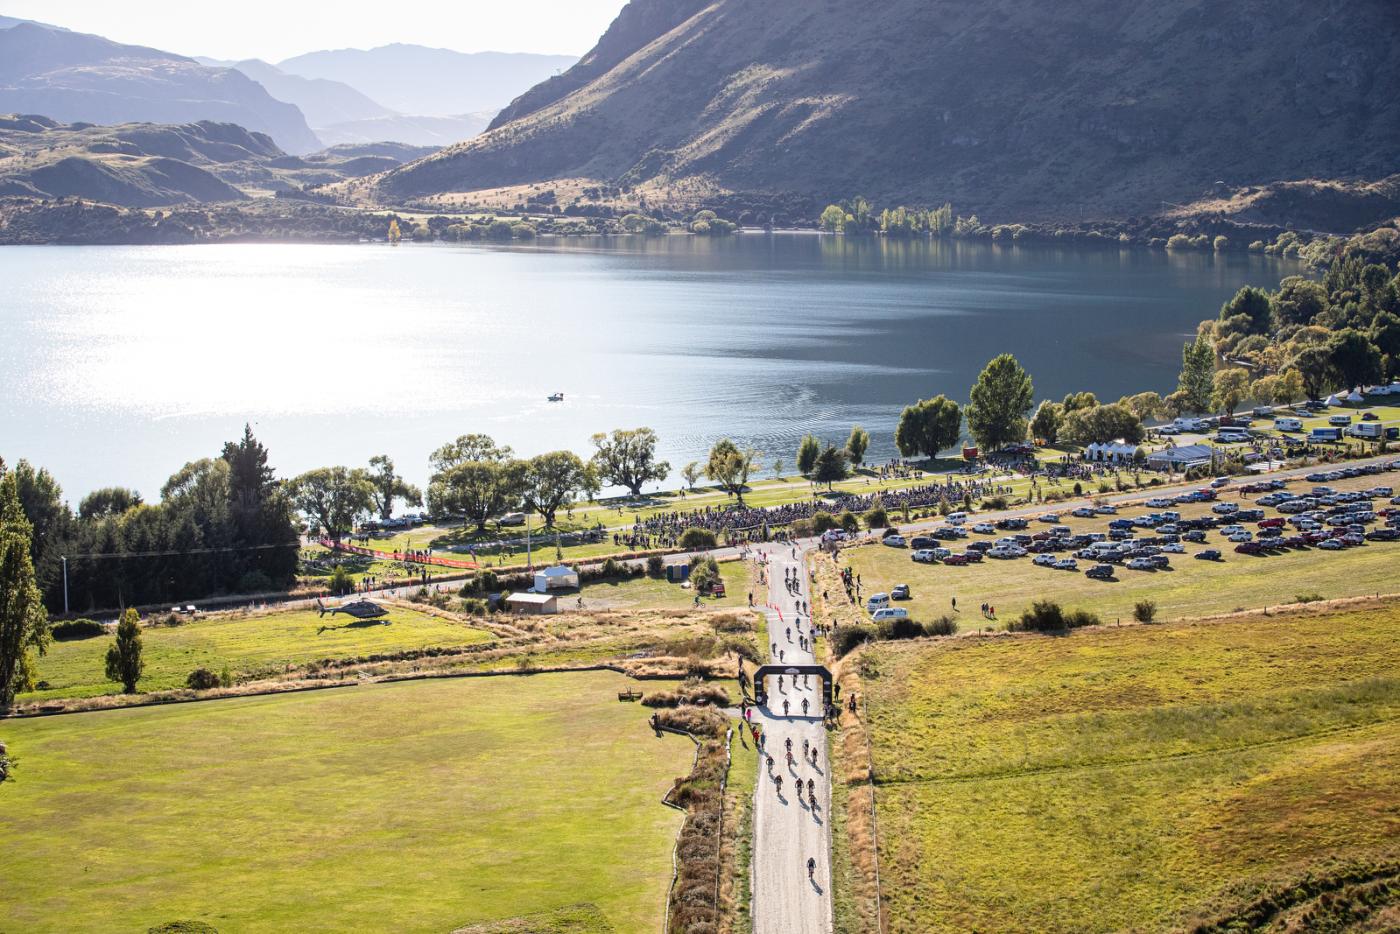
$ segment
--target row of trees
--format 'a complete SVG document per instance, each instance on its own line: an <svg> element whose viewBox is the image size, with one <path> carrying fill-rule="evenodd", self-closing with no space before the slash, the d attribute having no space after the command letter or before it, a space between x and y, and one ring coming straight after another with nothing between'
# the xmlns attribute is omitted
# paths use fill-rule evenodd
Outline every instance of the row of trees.
<svg viewBox="0 0 1400 934"><path fill-rule="evenodd" d="M20 460L9 472L24 514L33 529L30 548L36 583L49 610L60 611L64 606L64 560L66 555L69 600L73 609L165 602L217 593L263 591L290 584L298 564L298 538L292 502L285 487L272 473L265 448L246 427L242 438L225 444L219 456L189 462L166 481L157 503L146 503L138 492L118 487L95 490L81 500L75 512L64 499L60 485L48 471Z"/></svg>
<svg viewBox="0 0 1400 934"><path fill-rule="evenodd" d="M954 217L951 205L946 203L936 209L922 209L903 206L884 209L877 213L865 198L858 196L845 202L828 205L820 215L820 226L828 232L865 233L879 232L891 236L909 236L924 235L941 236L951 232L955 234L979 227L980 223L974 214L971 218Z"/></svg>

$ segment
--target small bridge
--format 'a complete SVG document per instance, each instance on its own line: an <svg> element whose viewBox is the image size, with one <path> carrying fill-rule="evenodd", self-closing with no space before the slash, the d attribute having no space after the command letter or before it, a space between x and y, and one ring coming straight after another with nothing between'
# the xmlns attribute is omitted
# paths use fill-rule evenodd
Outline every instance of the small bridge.
<svg viewBox="0 0 1400 934"><path fill-rule="evenodd" d="M753 678L755 701L758 706L766 706L768 699L766 680L769 676L783 675L796 677L802 675L817 675L822 679L823 689L823 710L833 705L833 678L830 672L824 665L797 665L770 664L759 667L755 672Z"/></svg>

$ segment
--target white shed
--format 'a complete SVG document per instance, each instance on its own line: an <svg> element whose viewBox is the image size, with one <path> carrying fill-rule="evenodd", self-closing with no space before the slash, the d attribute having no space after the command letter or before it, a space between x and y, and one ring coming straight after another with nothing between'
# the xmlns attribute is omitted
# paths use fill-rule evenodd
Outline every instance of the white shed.
<svg viewBox="0 0 1400 934"><path fill-rule="evenodd" d="M1190 468L1212 463L1214 455L1213 449L1205 445L1189 445L1177 447L1170 447L1148 454L1148 467L1157 470L1176 470L1183 471Z"/></svg>
<svg viewBox="0 0 1400 934"><path fill-rule="evenodd" d="M523 592L511 594L505 601L508 610L530 615L554 614L558 612L556 596L540 593Z"/></svg>
<svg viewBox="0 0 1400 934"><path fill-rule="evenodd" d="M561 565L556 565L536 572L532 591L536 593L547 593L552 590L569 589L578 589L580 582L579 575L574 569Z"/></svg>

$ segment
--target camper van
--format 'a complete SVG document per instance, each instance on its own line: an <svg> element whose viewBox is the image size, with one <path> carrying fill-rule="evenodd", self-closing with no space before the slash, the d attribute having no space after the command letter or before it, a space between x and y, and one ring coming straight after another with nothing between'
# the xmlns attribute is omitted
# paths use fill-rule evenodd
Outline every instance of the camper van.
<svg viewBox="0 0 1400 934"><path fill-rule="evenodd" d="M1178 431L1193 432L1198 432L1204 430L1204 425L1201 419L1188 417L1178 417L1171 422L1171 427Z"/></svg>
<svg viewBox="0 0 1400 934"><path fill-rule="evenodd" d="M873 613L879 610L889 607L890 603L890 599L889 594L882 592L872 594L867 600L866 606L867 611Z"/></svg>
<svg viewBox="0 0 1400 934"><path fill-rule="evenodd" d="M1351 425L1352 419L1351 415L1340 414L1329 416L1328 422L1329 426L1344 427Z"/></svg>
<svg viewBox="0 0 1400 934"><path fill-rule="evenodd" d="M1302 431L1302 423L1301 419L1292 417L1276 417L1274 421L1274 426L1276 430L1283 432L1298 432Z"/></svg>

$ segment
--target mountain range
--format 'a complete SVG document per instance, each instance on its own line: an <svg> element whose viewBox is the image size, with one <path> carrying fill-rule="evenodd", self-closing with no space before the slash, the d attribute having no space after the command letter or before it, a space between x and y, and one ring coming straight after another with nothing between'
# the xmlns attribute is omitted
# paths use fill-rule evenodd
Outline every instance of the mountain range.
<svg viewBox="0 0 1400 934"><path fill-rule="evenodd" d="M0 112L41 114L62 123L87 122L113 125L131 122L178 124L205 121L232 123L269 135L288 153L305 154L330 146L387 140L440 147L472 137L486 128L495 112L525 90L576 61L571 57L487 52L465 53L407 45L315 52L275 65L259 60L228 61L189 58L156 49L116 43L105 38L0 15Z"/></svg>
<svg viewBox="0 0 1400 934"><path fill-rule="evenodd" d="M235 69L206 67L192 59L150 48L116 43L101 37L24 22L0 29L0 112L38 113L63 123L80 122L111 124L139 121L168 124L192 123L205 120L230 123L271 136L281 148L293 153L309 153L323 147L296 106L274 99L263 86Z"/></svg>
<svg viewBox="0 0 1400 934"><path fill-rule="evenodd" d="M1026 221L1128 216L1199 198L1203 193L1294 179L1379 179L1400 168L1400 20L1393 0L1061 0L887 0L876 5L828 0L631 0L592 51L566 72L527 91L501 113L488 132L391 172L377 181L378 198L389 204L436 195L555 183L564 191L587 185L623 186L659 200L675 190L698 192L715 203L735 195L782 195L814 214L827 202L860 194L881 203L953 204L988 219Z"/></svg>

